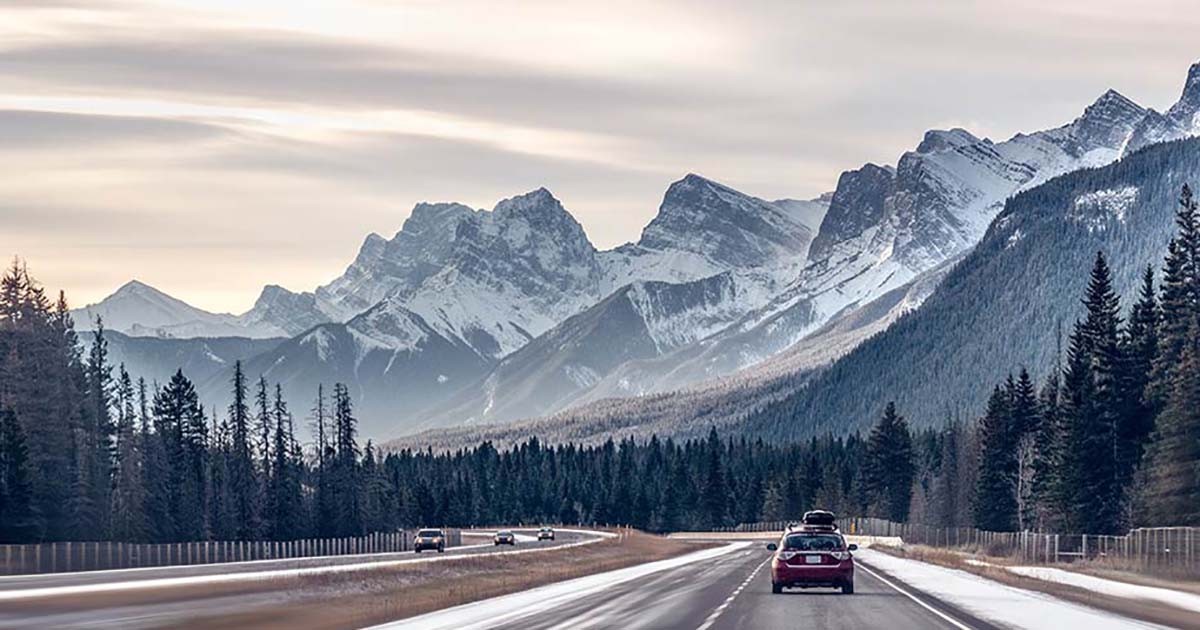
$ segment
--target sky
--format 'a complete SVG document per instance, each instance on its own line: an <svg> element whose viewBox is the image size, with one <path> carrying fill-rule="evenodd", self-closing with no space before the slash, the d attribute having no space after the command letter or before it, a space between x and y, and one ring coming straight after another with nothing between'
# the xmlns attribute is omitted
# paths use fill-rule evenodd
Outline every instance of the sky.
<svg viewBox="0 0 1200 630"><path fill-rule="evenodd" d="M1018 0L780 1L708 2L701 0L625 1L287 0L0 0L0 234L0 255L24 257L33 276L77 305L95 302L134 277L204 309L245 312L266 283L307 291L341 274L368 233L395 234L417 201L455 201L490 209L501 199L545 186L561 200L600 249L637 239L671 182L692 171L763 198L811 198L834 188L839 173L867 162L892 164L930 128L960 127L994 139L1068 123L1108 87L1161 112L1177 98L1189 65L1199 59L1200 13L1191 1Z"/></svg>

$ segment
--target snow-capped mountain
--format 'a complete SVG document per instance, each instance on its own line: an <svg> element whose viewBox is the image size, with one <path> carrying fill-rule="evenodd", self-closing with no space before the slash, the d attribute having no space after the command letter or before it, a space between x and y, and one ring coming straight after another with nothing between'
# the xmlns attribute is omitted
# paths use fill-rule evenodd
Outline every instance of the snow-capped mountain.
<svg viewBox="0 0 1200 630"><path fill-rule="evenodd" d="M80 330L94 330L97 317L102 318L105 327L134 337L156 337L182 339L197 338L242 337L258 339L291 337L318 323L330 321L330 317L319 309L311 293L296 294L276 285L266 286L252 309L241 315L213 313L197 308L134 279L100 302L73 310L72 314Z"/></svg>
<svg viewBox="0 0 1200 630"><path fill-rule="evenodd" d="M652 281L627 284L584 312L571 317L502 360L481 381L460 391L449 401L425 414L421 427L502 422L554 412L568 406L619 367L633 361L653 359L724 329L744 314L739 288L731 271L694 281L679 283Z"/></svg>
<svg viewBox="0 0 1200 630"><path fill-rule="evenodd" d="M789 347L837 313L863 305L974 246L1009 196L1066 172L1109 163L1119 157L1148 111L1110 89L1068 125L1029 134L1019 134L1002 143L978 138L963 129L930 130L915 149L902 155L894 168L868 164L842 175L803 272L768 305L727 332L743 341L729 352L741 354L740 365L752 364Z"/></svg>
<svg viewBox="0 0 1200 630"><path fill-rule="evenodd" d="M814 220L819 221L827 204L820 200L804 201L786 200L774 203L753 197L694 174L690 174L668 187L658 213L643 231L639 240L599 254L599 259L605 270L605 294L634 281L657 280L671 282L686 282L733 270L779 268L784 275L803 266L814 232Z"/></svg>
<svg viewBox="0 0 1200 630"><path fill-rule="evenodd" d="M390 241L373 232L366 238L356 258L340 277L316 290L317 299L329 309L342 315L347 319L370 308L392 293L416 288L427 278L441 270L453 253L455 239L460 222L481 212L457 203L418 203L399 231Z"/></svg>

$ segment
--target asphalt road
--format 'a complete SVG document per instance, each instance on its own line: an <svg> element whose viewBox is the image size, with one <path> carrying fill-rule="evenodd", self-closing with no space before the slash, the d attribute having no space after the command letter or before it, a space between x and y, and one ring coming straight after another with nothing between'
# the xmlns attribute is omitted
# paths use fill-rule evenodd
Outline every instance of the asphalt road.
<svg viewBox="0 0 1200 630"><path fill-rule="evenodd" d="M771 593L768 561L771 555L757 542L746 549L623 583L591 596L496 627L508 630L533 630L603 628L662 630L704 630L820 628L857 629L963 629L939 615L949 613L968 628L988 628L986 624L963 618L959 612L947 610L937 602L921 600L939 612L932 611L863 569L861 563L856 572L856 594L846 595L831 589L789 590L779 596Z"/></svg>

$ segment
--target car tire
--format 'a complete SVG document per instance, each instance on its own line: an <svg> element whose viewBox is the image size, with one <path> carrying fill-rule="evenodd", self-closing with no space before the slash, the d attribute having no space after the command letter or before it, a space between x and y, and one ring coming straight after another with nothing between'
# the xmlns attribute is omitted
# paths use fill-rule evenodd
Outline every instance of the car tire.
<svg viewBox="0 0 1200 630"><path fill-rule="evenodd" d="M844 583L841 588L842 594L854 594L854 584L852 580Z"/></svg>
<svg viewBox="0 0 1200 630"><path fill-rule="evenodd" d="M419 554L422 551L419 547L414 549L415 553Z"/></svg>
<svg viewBox="0 0 1200 630"><path fill-rule="evenodd" d="M777 583L772 582L772 594L782 594L783 590L783 586Z"/></svg>
<svg viewBox="0 0 1200 630"><path fill-rule="evenodd" d="M444 546L439 546L438 549L438 553L444 553Z"/></svg>

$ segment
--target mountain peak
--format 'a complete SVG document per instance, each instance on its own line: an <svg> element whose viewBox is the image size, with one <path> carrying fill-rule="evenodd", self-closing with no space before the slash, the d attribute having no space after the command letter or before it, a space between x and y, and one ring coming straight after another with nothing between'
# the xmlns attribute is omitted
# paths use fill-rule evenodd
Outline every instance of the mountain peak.
<svg viewBox="0 0 1200 630"><path fill-rule="evenodd" d="M109 297L142 295L141 296L149 295L158 296L167 294L151 286L136 279L132 279L120 287Z"/></svg>
<svg viewBox="0 0 1200 630"><path fill-rule="evenodd" d="M940 130L936 129L927 131L916 150L917 153L929 153L950 148L974 144L981 140L963 128L956 127L948 130Z"/></svg>
<svg viewBox="0 0 1200 630"><path fill-rule="evenodd" d="M1108 118L1117 117L1126 119L1137 118L1144 115L1145 109L1130 99L1111 88L1106 91L1084 110L1083 118L1100 116Z"/></svg>
<svg viewBox="0 0 1200 630"><path fill-rule="evenodd" d="M522 215L520 216L555 214L566 214L566 210L558 199L545 187L540 187L532 191L505 199L496 204L494 211L499 216Z"/></svg>

